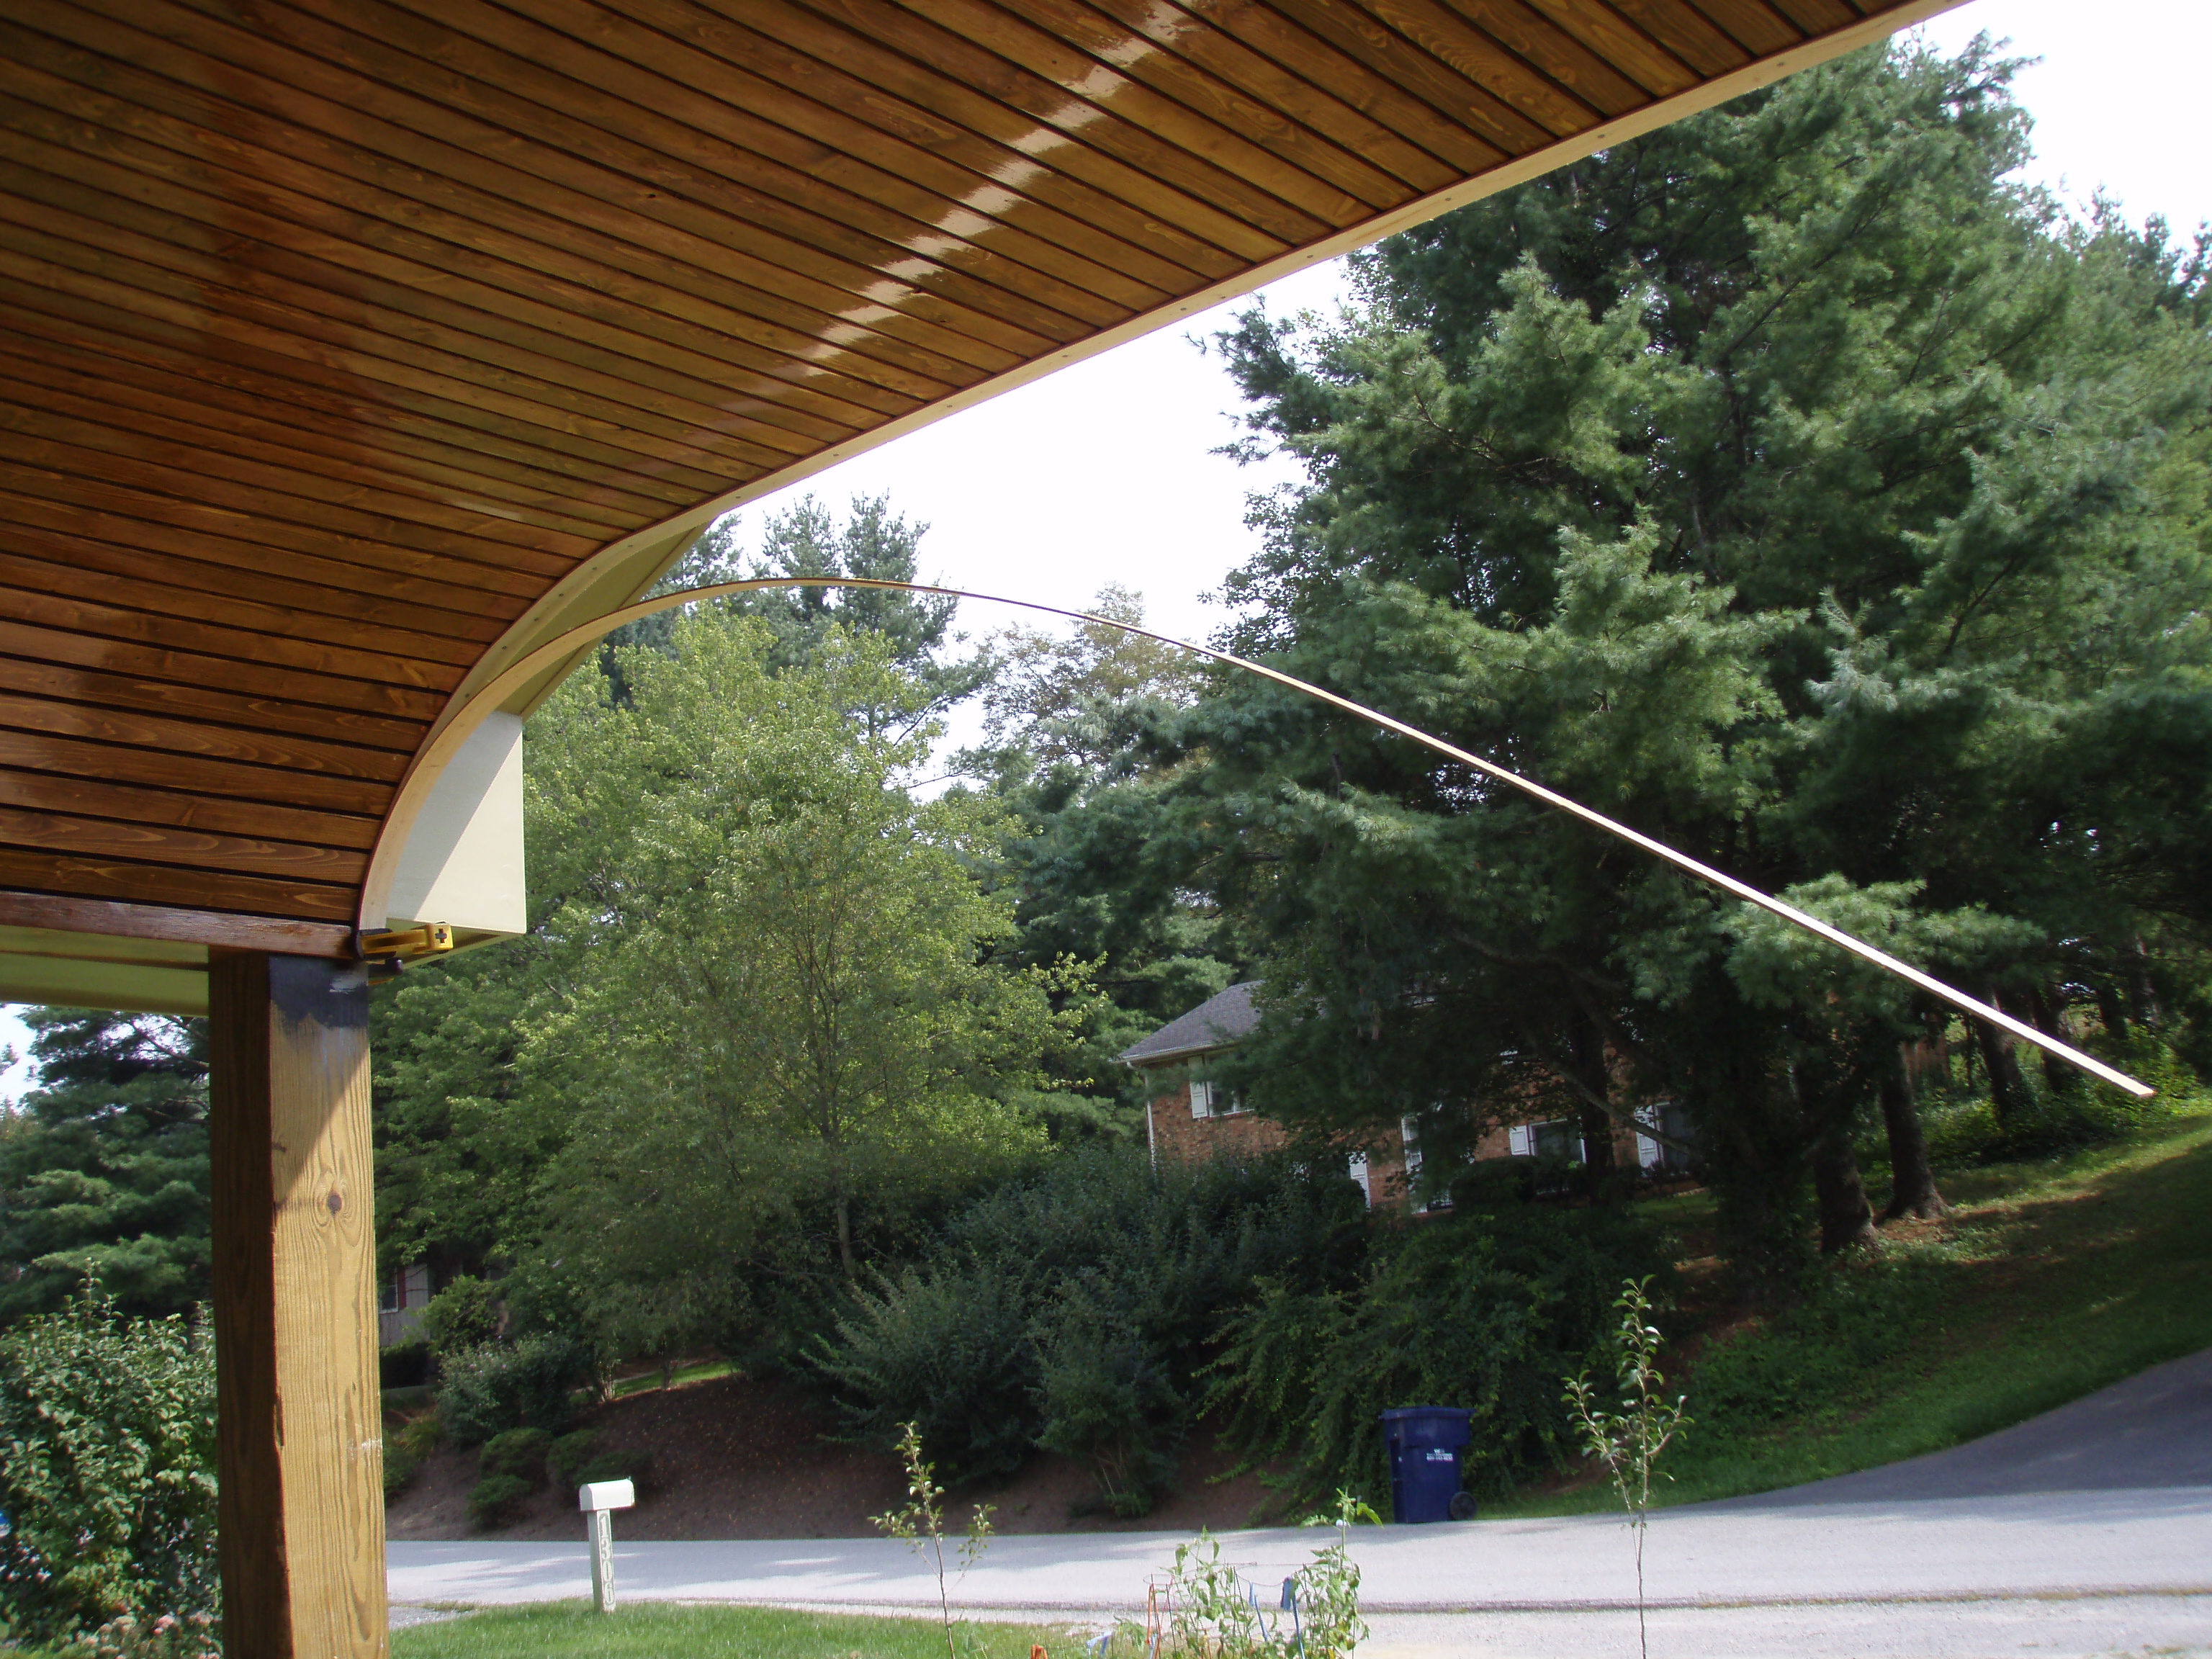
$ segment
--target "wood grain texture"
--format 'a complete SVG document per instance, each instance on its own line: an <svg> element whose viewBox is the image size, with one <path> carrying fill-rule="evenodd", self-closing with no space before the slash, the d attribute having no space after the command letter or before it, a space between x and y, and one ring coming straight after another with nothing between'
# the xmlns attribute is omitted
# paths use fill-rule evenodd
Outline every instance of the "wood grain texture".
<svg viewBox="0 0 2212 1659"><path fill-rule="evenodd" d="M212 1207L219 1396L220 1536L226 1651L242 1659L366 1659L388 1651L383 1555L381 1404L377 1372L367 988L329 962L226 950L210 961Z"/></svg>
<svg viewBox="0 0 2212 1659"><path fill-rule="evenodd" d="M1809 59L1921 0L13 0L0 17L0 882L32 911L76 917L88 903L172 908L193 939L342 919L398 781L460 687L532 641L578 602L620 604L708 514L1109 340L1217 302L1266 273L1456 201L1757 76L1786 52Z"/></svg>
<svg viewBox="0 0 2212 1659"><path fill-rule="evenodd" d="M165 940L247 951L268 951L344 962L354 960L352 928L349 926L313 923L293 919L191 910L172 905L137 905L112 901L76 898L0 888L0 927L52 928L68 933L131 940Z"/></svg>

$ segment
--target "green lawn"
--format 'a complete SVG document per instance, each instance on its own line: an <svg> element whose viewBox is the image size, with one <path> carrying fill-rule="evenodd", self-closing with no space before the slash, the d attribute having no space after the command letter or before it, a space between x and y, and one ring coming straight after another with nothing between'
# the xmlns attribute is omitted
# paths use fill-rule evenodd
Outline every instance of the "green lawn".
<svg viewBox="0 0 2212 1659"><path fill-rule="evenodd" d="M1941 1449L2026 1419L2160 1362L2212 1346L2212 1112L2200 1100L2123 1141L2055 1160L1947 1171L1942 1184L1960 1212L1944 1223L1911 1225L1879 1251L1844 1266L1803 1309L1719 1343L1676 1379L1698 1423L1662 1465L1675 1477L1659 1501L1678 1504L1765 1491ZM1574 1513L1610 1506L1609 1488L1582 1484L1485 1507L1492 1516ZM1672 1200L1671 1225L1694 1231L1699 1199Z"/></svg>
<svg viewBox="0 0 2212 1659"><path fill-rule="evenodd" d="M675 1370L671 1379L671 1387L709 1380L730 1374L737 1369L732 1362L723 1359L714 1359L684 1365ZM659 1389L662 1386L661 1373L656 1370L616 1381L610 1391L611 1398L618 1398Z"/></svg>
<svg viewBox="0 0 2212 1659"><path fill-rule="evenodd" d="M809 1613L772 1608L636 1604L602 1616L586 1604L566 1602L478 1612L449 1621L411 1626L392 1633L392 1659L935 1659L948 1653L944 1627L935 1621ZM962 1659L1029 1659L1032 1644L1042 1644L1054 1659L1076 1659L1081 1651L1081 1634L1063 1628L975 1623L957 1628Z"/></svg>

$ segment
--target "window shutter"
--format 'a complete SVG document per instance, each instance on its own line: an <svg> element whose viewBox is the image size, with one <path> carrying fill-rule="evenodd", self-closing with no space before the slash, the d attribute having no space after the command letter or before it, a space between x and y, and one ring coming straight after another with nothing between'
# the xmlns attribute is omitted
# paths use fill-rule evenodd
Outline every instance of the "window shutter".
<svg viewBox="0 0 2212 1659"><path fill-rule="evenodd" d="M1193 1080L1189 1088L1191 1116L1194 1119L1205 1119L1212 1115L1212 1086L1208 1081Z"/></svg>

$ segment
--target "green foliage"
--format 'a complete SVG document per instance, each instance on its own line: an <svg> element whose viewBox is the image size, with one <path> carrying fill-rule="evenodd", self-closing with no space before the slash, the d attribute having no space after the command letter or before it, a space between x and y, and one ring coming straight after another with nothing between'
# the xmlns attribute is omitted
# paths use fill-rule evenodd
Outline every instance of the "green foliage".
<svg viewBox="0 0 2212 1659"><path fill-rule="evenodd" d="M939 1462L957 1480L1011 1474L1028 1455L1036 1433L1030 1336L1033 1298L1025 1273L995 1257L964 1261L944 1251L931 1261L860 1288L817 1363L841 1400L849 1429L862 1438L882 1443L903 1420L915 1422Z"/></svg>
<svg viewBox="0 0 2212 1659"><path fill-rule="evenodd" d="M1044 1419L1035 1437L1038 1446L1090 1462L1106 1510L1124 1518L1143 1516L1172 1479L1176 1466L1171 1428L1188 1415L1186 1395L1175 1385L1178 1356L1130 1316L1125 1287L1078 1277L1038 1322L1036 1395Z"/></svg>
<svg viewBox="0 0 2212 1659"><path fill-rule="evenodd" d="M1899 1358L1915 1343L1927 1318L1936 1312L1950 1275L1942 1249L1892 1250L1883 1262L1850 1273L1823 1276L1800 1302L1752 1334L1717 1346L1701 1358L1695 1376L1701 1420L1715 1436L1754 1433L1798 1419L1811 1402L1836 1399Z"/></svg>
<svg viewBox="0 0 2212 1659"><path fill-rule="evenodd" d="M471 1522L482 1529L495 1527L509 1518L519 1505L543 1489L544 1481L511 1474L498 1473L483 1475L472 1486L466 1502Z"/></svg>
<svg viewBox="0 0 2212 1659"><path fill-rule="evenodd" d="M933 1571L939 1593L941 1621L949 1659L957 1659L955 1626L950 1613L949 1592L985 1553L992 1536L992 1505L975 1505L956 1550L956 1565L948 1582L943 1505L944 1488L936 1482L933 1467L924 1458L921 1437L915 1423L903 1424L896 1445L908 1480L908 1502L898 1509L872 1517L872 1522L886 1534L907 1543Z"/></svg>
<svg viewBox="0 0 2212 1659"><path fill-rule="evenodd" d="M1631 1279L1615 1302L1620 1311L1616 1370L1619 1408L1602 1406L1587 1370L1566 1380L1566 1394L1584 1449L1605 1468L1634 1529L1640 1646L1648 1656L1645 1601L1644 1548L1656 1464L1674 1437L1693 1422L1686 1414L1685 1395L1668 1402L1664 1396L1665 1379L1656 1364L1661 1340L1649 1295L1649 1281Z"/></svg>
<svg viewBox="0 0 2212 1659"><path fill-rule="evenodd" d="M593 1460L599 1437L595 1431L579 1428L552 1440L546 1460L556 1484L566 1487L585 1484L582 1472Z"/></svg>
<svg viewBox="0 0 2212 1659"><path fill-rule="evenodd" d="M555 730L529 786L541 820L564 842L573 873L546 931L581 949L568 969L564 1002L534 1027L525 1058L534 1076L568 1101L568 1139L542 1187L582 1318L607 1352L656 1357L769 1325L801 1331L871 1255L913 1233L931 1206L1035 1155L1044 1138L1015 1097L1036 1085L1039 1054L1061 1041L1067 1018L1053 999L1081 992L1073 970L1006 970L986 959L1011 908L974 880L1006 830L995 810L973 796L919 801L900 786L927 746L882 711L919 716L927 696L875 636L825 633L807 664L770 672L767 629L746 619L702 615L676 626L672 653L629 659L632 704L615 708L586 677L570 681L547 709Z"/></svg>
<svg viewBox="0 0 2212 1659"><path fill-rule="evenodd" d="M1100 1003L1073 963L1006 958L1014 897L995 878L1012 823L1000 805L969 792L921 801L904 787L933 742L933 712L975 680L975 666L946 661L950 606L898 595L815 593L703 605L637 626L537 713L525 767L533 927L528 938L417 969L374 1000L380 1210L389 1260L431 1258L496 1268L507 1335L555 1331L589 1343L601 1358L668 1358L703 1346L772 1357L799 1346L865 1266L906 1255L949 1206L1037 1155L1053 1124L1101 1121L1102 1103L1067 1088ZM769 524L763 568L910 576L918 529L872 502L840 524L811 503ZM668 581L679 585L739 574L735 520L726 521ZM480 1322L444 1346L489 1334Z"/></svg>
<svg viewBox="0 0 2212 1659"><path fill-rule="evenodd" d="M54 1659L221 1659L222 1647L216 1615L203 1611L181 1616L166 1613L147 1620L126 1614L54 1645L48 1650Z"/></svg>
<svg viewBox="0 0 2212 1659"><path fill-rule="evenodd" d="M450 1355L443 1362L436 1399L438 1415L447 1434L457 1445L479 1445L514 1429L562 1431L574 1415L572 1391L591 1373L591 1353L570 1336L540 1332L509 1343L489 1343Z"/></svg>
<svg viewBox="0 0 2212 1659"><path fill-rule="evenodd" d="M1255 312L1222 343L1251 403L1252 437L1304 463L1304 488L1255 505L1265 546L1230 582L1236 648L1438 732L1698 857L1886 939L1898 954L2043 1019L2083 1003L2180 1044L2212 920L2201 833L2212 811L2212 300L2204 258L2102 214L2079 223L2006 179L2026 150L2028 124L1985 46L1949 63L1910 45L1856 53L1570 165L1383 243L1358 264L1363 305L1337 319L1277 325ZM1545 1087L1585 1106L1671 1097L1694 1121L1727 1250L1751 1291L1786 1300L1808 1263L1816 1181L1837 1197L1886 1067L1931 1012L1832 951L1405 743L1267 685L1225 679L1175 728L1184 765L1161 787L1144 842L1164 874L1219 905L1220 938L1265 967L1269 1017L1231 1081L1315 1139L1368 1136L1413 1115L1438 1182L1500 1103Z"/></svg>
<svg viewBox="0 0 2212 1659"><path fill-rule="evenodd" d="M652 1454L643 1451L623 1451L611 1449L596 1452L576 1468L575 1484L580 1485L629 1479L641 1491L652 1485L654 1467Z"/></svg>
<svg viewBox="0 0 2212 1659"><path fill-rule="evenodd" d="M418 1329L421 1338L441 1359L495 1340L501 1332L500 1295L496 1288L478 1278L464 1274L454 1278L426 1304Z"/></svg>
<svg viewBox="0 0 2212 1659"><path fill-rule="evenodd" d="M1119 1513L1144 1513L1158 1493L1195 1401L1194 1372L1221 1320L1263 1276L1313 1287L1350 1271L1364 1231L1358 1194L1347 1181L1309 1177L1284 1160L1151 1170L1144 1154L1099 1146L1066 1149L1031 1175L1006 1183L950 1218L923 1264L863 1287L815 1358L857 1436L887 1442L908 1421L953 1479L1008 1474L1038 1443L1087 1461L1097 1479L1097 1500Z"/></svg>
<svg viewBox="0 0 2212 1659"><path fill-rule="evenodd" d="M1205 1405L1250 1461L1288 1460L1293 1498L1311 1504L1340 1486L1356 1494L1388 1493L1389 1471L1378 1419L1384 1409L1416 1401L1470 1409L1474 1438L1462 1463L1469 1487L1494 1495L1544 1471L1568 1468L1574 1448L1572 1423L1558 1395L1558 1377L1588 1363L1610 1329L1613 1292L1624 1276L1655 1268L1655 1243L1632 1222L1611 1212L1518 1205L1483 1212L1458 1211L1413 1228L1378 1233L1364 1272L1352 1285L1307 1286L1271 1281L1223 1325Z"/></svg>
<svg viewBox="0 0 2212 1659"><path fill-rule="evenodd" d="M1358 1605L1361 1571L1349 1557L1348 1532L1352 1524L1380 1524L1376 1511L1344 1491L1338 1492L1334 1512L1308 1524L1333 1524L1338 1535L1279 1586L1256 1584L1220 1559L1220 1544L1208 1532L1178 1547L1171 1573L1172 1619L1164 1653L1184 1659L1349 1659L1369 1631Z"/></svg>
<svg viewBox="0 0 2212 1659"><path fill-rule="evenodd" d="M52 1311L91 1273L127 1312L155 1315L184 1313L209 1295L209 1229L204 1020L36 1006L25 1010L37 1085L13 1113L0 1107L0 1326L32 1311Z"/></svg>
<svg viewBox="0 0 2212 1659"><path fill-rule="evenodd" d="M832 635L872 635L882 641L892 662L924 690L923 709L938 709L975 690L990 671L982 655L950 660L945 656L957 602L952 599L891 592L815 587L763 591L708 603L719 616L747 616L764 625L773 641L770 661L776 670L811 665L830 648ZM741 548L742 519L734 513L717 521L654 587L657 594L752 577L840 575L900 581L918 580L919 541L927 529L891 511L887 497L854 497L842 525L824 505L811 495L764 521L758 553L747 559ZM608 638L603 660L619 702L628 701L630 679L624 648L644 646L667 655L675 653L679 613L665 612L628 625Z"/></svg>
<svg viewBox="0 0 2212 1659"><path fill-rule="evenodd" d="M54 1643L130 1616L143 1626L166 1616L211 1613L216 1607L216 1376L211 1343L180 1317L127 1318L100 1288L89 1285L58 1312L28 1316L0 1336L0 1508L10 1527L0 1543L0 1629L19 1640Z"/></svg>
<svg viewBox="0 0 2212 1659"><path fill-rule="evenodd" d="M550 1431L537 1427L525 1427L505 1431L485 1442L481 1453L481 1468L487 1474L509 1474L544 1484L548 1472L548 1455L556 1438Z"/></svg>
<svg viewBox="0 0 2212 1659"><path fill-rule="evenodd" d="M423 1461L444 1439L444 1426L434 1411L398 1423L387 1417L383 1451L384 1489L387 1503L405 1489Z"/></svg>
<svg viewBox="0 0 2212 1659"><path fill-rule="evenodd" d="M1056 1090L1038 1105L1057 1139L1132 1139L1141 1132L1147 1079L1115 1062L1120 1050L1225 987L1238 976L1219 946L1216 915L1185 880L1182 846L1160 840L1172 780L1184 760L1175 733L1184 714L1213 676L1196 655L1102 624L1080 624L1069 637L1013 627L991 641L995 675L982 694L988 746L963 754L963 767L987 784L1023 828L1003 849L1006 881L1018 894L1017 931L1000 951L1012 963L1047 965L1067 959L1094 964L1093 983L1107 1000L1092 1005L1074 1045L1046 1059ZM1145 619L1139 595L1109 584L1091 602L1096 615L1137 624Z"/></svg>
<svg viewBox="0 0 2212 1659"><path fill-rule="evenodd" d="M1737 1327L1704 1346L1686 1377L1698 1425L1671 1451L1667 1504L1703 1502L1786 1487L1934 1452L2013 1425L2160 1363L2212 1346L2212 1115L2201 1097L2171 1121L2150 1124L2113 1144L2033 1161L1946 1171L1952 1214L1875 1251L1853 1253L1813 1279L1798 1304ZM1510 1501L1492 1514L1585 1512L1616 1500L1604 1486ZM1668 1229L1695 1234L1709 1226L1711 1194L1695 1192L1650 1206Z"/></svg>
<svg viewBox="0 0 2212 1659"><path fill-rule="evenodd" d="M2140 1030L2120 1040L2098 1039L2091 1044L2101 1057L2152 1086L2157 1093L2143 1100L2101 1083L2054 1088L2039 1070L2024 1070L2014 1106L2002 1117L1988 1096L1945 1086L1934 1092L1923 1107L1930 1156L1953 1168L2056 1156L2106 1144L2196 1109L2206 1089L2193 1067L2160 1037Z"/></svg>

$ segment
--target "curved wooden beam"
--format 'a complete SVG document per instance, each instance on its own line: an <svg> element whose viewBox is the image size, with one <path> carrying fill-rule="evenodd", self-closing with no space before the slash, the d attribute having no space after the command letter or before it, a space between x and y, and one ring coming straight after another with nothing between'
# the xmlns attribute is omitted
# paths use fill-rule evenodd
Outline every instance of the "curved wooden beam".
<svg viewBox="0 0 2212 1659"><path fill-rule="evenodd" d="M756 578L685 590L635 603L563 632L514 663L451 712L435 737L419 752L387 816L364 884L358 924L364 932L384 927L392 877L414 823L440 773L483 720L551 666L629 622L697 602L746 592L805 587L885 590L993 603L1109 628L1193 653L1283 685L1443 755L1602 830L1747 902L1758 906L1947 1002L2140 1098L2155 1091L2122 1072L1790 904L1529 779L1370 707L1255 661L1114 619L1035 602L933 585L862 578L811 576Z"/></svg>

